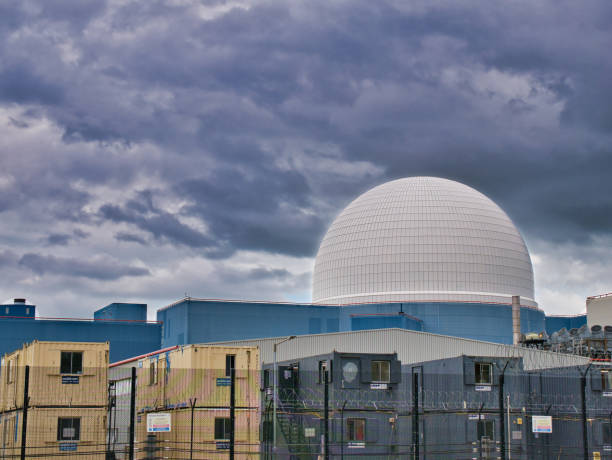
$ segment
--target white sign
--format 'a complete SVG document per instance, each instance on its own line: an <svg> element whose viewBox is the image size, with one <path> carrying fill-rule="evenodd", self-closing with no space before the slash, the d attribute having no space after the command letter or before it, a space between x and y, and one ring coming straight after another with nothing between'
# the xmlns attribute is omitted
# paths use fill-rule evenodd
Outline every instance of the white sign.
<svg viewBox="0 0 612 460"><path fill-rule="evenodd" d="M612 397L612 391L604 391L602 394L603 397Z"/></svg>
<svg viewBox="0 0 612 460"><path fill-rule="evenodd" d="M532 416L532 433L552 433L552 416Z"/></svg>
<svg viewBox="0 0 612 460"><path fill-rule="evenodd" d="M348 447L351 448L365 448L365 442L352 441L348 443Z"/></svg>
<svg viewBox="0 0 612 460"><path fill-rule="evenodd" d="M305 435L305 437L310 438L315 437L315 428L306 428L304 429Z"/></svg>
<svg viewBox="0 0 612 460"><path fill-rule="evenodd" d="M476 385L475 390L476 391L491 391L491 386L489 385Z"/></svg>
<svg viewBox="0 0 612 460"><path fill-rule="evenodd" d="M478 414L469 414L468 417L469 420L478 420L479 416ZM481 420L485 419L485 415L484 414L480 414L480 418Z"/></svg>
<svg viewBox="0 0 612 460"><path fill-rule="evenodd" d="M148 413L147 416L147 432L171 432L171 413Z"/></svg>
<svg viewBox="0 0 612 460"><path fill-rule="evenodd" d="M370 388L373 389L377 390L381 389L386 390L388 387L389 386L385 383L371 383Z"/></svg>

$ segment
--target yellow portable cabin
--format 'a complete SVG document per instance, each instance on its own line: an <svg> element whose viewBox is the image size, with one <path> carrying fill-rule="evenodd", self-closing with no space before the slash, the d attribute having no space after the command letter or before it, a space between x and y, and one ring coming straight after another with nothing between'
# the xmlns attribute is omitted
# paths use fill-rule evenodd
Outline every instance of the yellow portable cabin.
<svg viewBox="0 0 612 460"><path fill-rule="evenodd" d="M100 343L78 342L49 342L35 341L12 353L4 355L1 362L0 383L0 458L8 458L12 455L18 455L21 448L24 413L24 397L26 365L29 369L27 425L26 438L26 455L50 458L57 456L70 457L72 452L94 459L104 459L106 435L106 422L108 358L109 342Z"/></svg>
<svg viewBox="0 0 612 460"><path fill-rule="evenodd" d="M154 446L163 458L184 458L203 459L226 458L229 445L229 425L231 369L235 368L235 453L237 458L256 458L259 452L260 390L260 362L258 347L238 347L195 345L189 345L139 359L137 366L137 445L139 450L146 450Z"/></svg>
<svg viewBox="0 0 612 460"><path fill-rule="evenodd" d="M102 460L105 456L106 440L106 408L29 408L27 418L27 433L26 452L27 458L35 457L40 458L68 458L74 455L83 458ZM19 458L21 449L22 439L23 409L0 413L0 459L9 458Z"/></svg>
<svg viewBox="0 0 612 460"><path fill-rule="evenodd" d="M254 407L259 405L259 386L260 370L259 351L257 347L236 347L193 345L187 345L164 353L154 354L138 361L137 376L137 403L139 409L154 410L159 407L182 408L190 406L190 400L196 399L199 406L216 407L227 407L229 403L229 369L235 367L236 383L236 406Z"/></svg>
<svg viewBox="0 0 612 460"><path fill-rule="evenodd" d="M23 407L23 394L25 379L25 365L29 366L29 402L30 407L45 406L105 406L107 402L107 382L109 342L100 343L80 342L57 342L35 341L17 350L2 357L2 367L0 389L0 411L19 409Z"/></svg>

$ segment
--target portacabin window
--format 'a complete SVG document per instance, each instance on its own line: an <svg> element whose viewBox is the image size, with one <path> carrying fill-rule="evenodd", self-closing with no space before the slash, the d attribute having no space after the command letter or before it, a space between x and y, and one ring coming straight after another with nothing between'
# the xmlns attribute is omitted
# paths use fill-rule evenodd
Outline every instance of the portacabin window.
<svg viewBox="0 0 612 460"><path fill-rule="evenodd" d="M57 427L57 441L73 441L80 440L80 418L76 417L59 417Z"/></svg>
<svg viewBox="0 0 612 460"><path fill-rule="evenodd" d="M228 440L230 437L231 427L230 418L215 418L215 440Z"/></svg>
<svg viewBox="0 0 612 460"><path fill-rule="evenodd" d="M475 384L492 385L492 363L482 363L478 362L474 364L475 366Z"/></svg>
<svg viewBox="0 0 612 460"><path fill-rule="evenodd" d="M231 377L231 368L235 369L235 360L236 356L233 354L228 354L226 355L225 376L227 377Z"/></svg>
<svg viewBox="0 0 612 460"><path fill-rule="evenodd" d="M612 370L608 369L603 369L605 370L601 370L602 386L603 391L612 391Z"/></svg>
<svg viewBox="0 0 612 460"><path fill-rule="evenodd" d="M158 379L157 378L157 370L158 372L157 366L158 368L156 361L151 360L149 366L149 385L153 385L157 384Z"/></svg>
<svg viewBox="0 0 612 460"><path fill-rule="evenodd" d="M478 426L477 430L478 440L485 438L492 440L494 439L494 420L478 420Z"/></svg>
<svg viewBox="0 0 612 460"><path fill-rule="evenodd" d="M373 382L381 382L386 383L390 382L390 361L371 361L371 373Z"/></svg>
<svg viewBox="0 0 612 460"><path fill-rule="evenodd" d="M602 423L602 440L604 445L607 446L612 446L612 426L609 422L607 423Z"/></svg>
<svg viewBox="0 0 612 460"><path fill-rule="evenodd" d="M365 441L366 420L362 418L348 418L347 421L347 441Z"/></svg>
<svg viewBox="0 0 612 460"><path fill-rule="evenodd" d="M333 361L331 360L321 360L318 364L318 384L325 384L325 371L327 371L327 378L328 384L332 382L333 369L332 365Z"/></svg>
<svg viewBox="0 0 612 460"><path fill-rule="evenodd" d="M81 374L83 371L83 352L79 351L61 351L60 368L60 374Z"/></svg>

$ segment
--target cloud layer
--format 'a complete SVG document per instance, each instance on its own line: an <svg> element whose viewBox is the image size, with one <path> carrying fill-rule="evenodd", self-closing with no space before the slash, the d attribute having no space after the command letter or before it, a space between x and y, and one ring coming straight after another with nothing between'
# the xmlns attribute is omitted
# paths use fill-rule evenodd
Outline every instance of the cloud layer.
<svg viewBox="0 0 612 460"><path fill-rule="evenodd" d="M612 59L610 55L612 8L608 2L517 2L503 5L453 2L199 1L182 0L45 2L13 0L0 5L0 232L0 261L5 272L0 288L5 297L26 296L39 304L42 315L84 316L110 301L146 301L157 308L186 294L203 297L308 300L313 256L330 221L354 197L380 182L404 176L433 175L459 180L484 192L504 208L522 231L534 256L538 301L548 312L571 313L583 310L584 296L610 290L612 268L604 262L611 241L612 101Z"/></svg>

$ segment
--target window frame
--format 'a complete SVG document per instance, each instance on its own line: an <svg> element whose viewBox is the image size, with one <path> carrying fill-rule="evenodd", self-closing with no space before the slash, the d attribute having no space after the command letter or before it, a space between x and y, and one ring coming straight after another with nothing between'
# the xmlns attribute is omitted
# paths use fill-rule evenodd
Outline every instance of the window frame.
<svg viewBox="0 0 612 460"><path fill-rule="evenodd" d="M60 374L65 375L79 375L83 374L83 359L84 353L83 351L69 350L65 350L60 352ZM64 354L70 355L70 365L68 371L64 368ZM74 357L80 354L80 369L75 372L75 367Z"/></svg>
<svg viewBox="0 0 612 460"><path fill-rule="evenodd" d="M476 385L493 385L493 367L492 363L484 362L474 362L474 380ZM483 381L482 379L483 375L481 370L479 373L479 369L484 367L488 368L488 381Z"/></svg>
<svg viewBox="0 0 612 460"><path fill-rule="evenodd" d="M481 441L482 438L486 438L490 440L495 440L495 421L491 419L482 419L477 421L477 441ZM490 427L491 437L487 436L488 427Z"/></svg>
<svg viewBox="0 0 612 460"><path fill-rule="evenodd" d="M231 429L231 421L229 417L214 417L214 441L226 441L230 439ZM228 436L222 437L218 437L218 427L220 422L224 424L221 426L223 433L220 434L227 435Z"/></svg>
<svg viewBox="0 0 612 460"><path fill-rule="evenodd" d="M9 384L13 382L13 370L12 359L10 359L6 361L6 383Z"/></svg>
<svg viewBox="0 0 612 460"><path fill-rule="evenodd" d="M57 428L57 441L80 441L81 427L81 417L58 417ZM75 436L70 438L65 438L63 435L63 430L66 428L71 428L75 429ZM62 421L72 421L71 426L67 427L62 424ZM74 424L75 420L77 423L75 428Z"/></svg>
<svg viewBox="0 0 612 460"><path fill-rule="evenodd" d="M231 372L232 364L235 371L236 369L236 354L226 354L225 356L226 360L225 367L225 376L227 377L231 377Z"/></svg>
<svg viewBox="0 0 612 460"><path fill-rule="evenodd" d="M366 442L366 418L352 417L346 419L346 437L348 442ZM362 439L358 439L357 433L358 429L358 424L362 424Z"/></svg>
<svg viewBox="0 0 612 460"><path fill-rule="evenodd" d="M379 383L390 383L391 379L391 360L371 360L371 372L372 382ZM387 368L387 378L383 379L384 375L383 374L381 365L385 364ZM376 367L376 373L375 370L375 365Z"/></svg>
<svg viewBox="0 0 612 460"><path fill-rule="evenodd" d="M602 369L601 371L601 375L602 391L612 391L612 369Z"/></svg>
<svg viewBox="0 0 612 460"><path fill-rule="evenodd" d="M325 384L324 379L323 368L326 364L327 368L328 383L332 383L333 379L333 360L320 360L318 363L318 379L317 384Z"/></svg>
<svg viewBox="0 0 612 460"><path fill-rule="evenodd" d="M151 360L149 364L149 386L153 386L157 384L158 382L158 366L156 361L155 360Z"/></svg>

